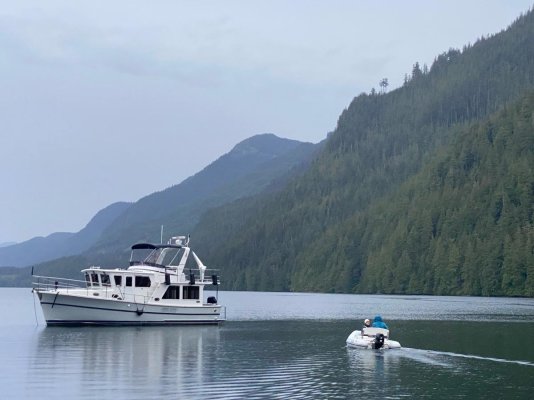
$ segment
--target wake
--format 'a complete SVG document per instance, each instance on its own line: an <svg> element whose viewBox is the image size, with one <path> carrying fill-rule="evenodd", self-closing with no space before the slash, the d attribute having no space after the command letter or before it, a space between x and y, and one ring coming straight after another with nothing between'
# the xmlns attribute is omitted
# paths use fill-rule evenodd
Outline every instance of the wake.
<svg viewBox="0 0 534 400"><path fill-rule="evenodd" d="M402 355L409 358L413 359L417 361L426 362L433 364L441 364L432 358L432 356L439 356L461 358L496 362L501 363L512 364L531 367L534 367L534 362L518 360L511 360L491 357L487 357L467 354L463 354L451 352L438 351L430 350L424 350L412 348L403 348L404 351Z"/></svg>

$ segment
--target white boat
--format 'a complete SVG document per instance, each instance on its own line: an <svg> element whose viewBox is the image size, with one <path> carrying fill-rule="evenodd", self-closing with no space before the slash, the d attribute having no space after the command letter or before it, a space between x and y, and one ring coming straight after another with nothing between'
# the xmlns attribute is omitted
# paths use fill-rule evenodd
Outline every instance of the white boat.
<svg viewBox="0 0 534 400"><path fill-rule="evenodd" d="M351 333L347 339L346 342L349 347L363 348L368 349L394 349L401 348L400 343L389 339L389 330L375 327L365 327L361 330L356 330Z"/></svg>
<svg viewBox="0 0 534 400"><path fill-rule="evenodd" d="M33 275L33 290L40 302L47 325L120 325L185 324L218 324L226 319L226 308L218 304L216 296L210 296L204 299L206 286L213 285L218 289L219 279L218 274L206 275L207 269L189 246L189 239L184 236L171 237L167 244L157 244L143 243L133 245L128 269L107 269L94 266L81 271L86 276L84 281ZM191 253L193 257L195 266L191 268L192 260L185 266Z"/></svg>

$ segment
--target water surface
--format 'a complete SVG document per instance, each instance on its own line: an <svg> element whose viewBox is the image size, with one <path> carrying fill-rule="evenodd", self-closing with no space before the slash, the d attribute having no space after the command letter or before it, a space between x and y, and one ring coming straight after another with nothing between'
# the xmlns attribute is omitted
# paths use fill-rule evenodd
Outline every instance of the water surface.
<svg viewBox="0 0 534 400"><path fill-rule="evenodd" d="M230 292L219 293L219 298L227 307L228 322L219 326L45 328L37 303L37 326L34 311L34 302L29 289L0 289L0 352L2 359L0 366L1 398L27 398L134 399L160 398L164 399L319 398L471 398L532 398L534 384L534 299L521 299L408 296L383 296ZM360 327L363 318L372 316L380 312L390 326L392 337L405 347L397 351L371 351L345 348L345 340L351 331Z"/></svg>

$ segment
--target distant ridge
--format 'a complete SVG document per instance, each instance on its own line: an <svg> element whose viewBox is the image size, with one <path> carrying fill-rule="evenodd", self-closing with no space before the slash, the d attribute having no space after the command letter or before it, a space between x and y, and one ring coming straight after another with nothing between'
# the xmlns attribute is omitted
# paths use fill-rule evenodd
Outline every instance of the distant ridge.
<svg viewBox="0 0 534 400"><path fill-rule="evenodd" d="M129 207L131 203L117 202L99 211L83 229L76 233L59 232L51 234L45 237L36 237L24 242L0 248L0 266L5 266L20 267L43 262L56 258L80 253L89 248L95 241L109 224Z"/></svg>

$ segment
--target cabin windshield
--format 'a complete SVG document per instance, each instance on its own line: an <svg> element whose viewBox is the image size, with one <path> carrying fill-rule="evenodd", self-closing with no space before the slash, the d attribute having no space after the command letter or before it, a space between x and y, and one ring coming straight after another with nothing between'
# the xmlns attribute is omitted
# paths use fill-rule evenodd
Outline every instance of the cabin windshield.
<svg viewBox="0 0 534 400"><path fill-rule="evenodd" d="M159 263L164 265L166 266L177 265L179 262L181 258L184 251L184 249L174 248L167 248L162 254Z"/></svg>
<svg viewBox="0 0 534 400"><path fill-rule="evenodd" d="M139 248L137 249L133 249L131 254L130 265L141 265L162 266L177 265L180 260L183 249L177 248L157 248L153 249L149 248Z"/></svg>
<svg viewBox="0 0 534 400"><path fill-rule="evenodd" d="M103 273L91 271L92 272L86 272L85 275L86 286L89 287L110 286L111 286L110 277L107 273Z"/></svg>

